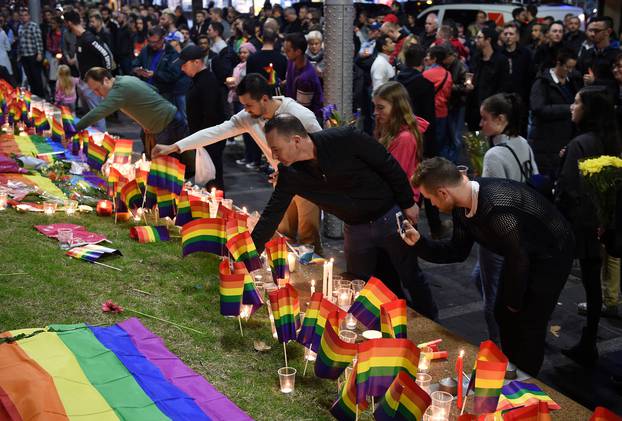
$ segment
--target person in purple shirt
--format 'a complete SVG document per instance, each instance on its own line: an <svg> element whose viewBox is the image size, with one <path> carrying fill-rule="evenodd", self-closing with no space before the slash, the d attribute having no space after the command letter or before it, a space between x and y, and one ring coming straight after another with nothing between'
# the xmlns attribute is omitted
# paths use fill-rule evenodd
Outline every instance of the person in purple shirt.
<svg viewBox="0 0 622 421"><path fill-rule="evenodd" d="M295 99L297 102L313 111L320 122L322 122L322 115L321 110L324 101L322 85L313 66L306 57L307 43L305 36L300 32L288 34L285 38L284 51L288 60L286 77L285 96Z"/></svg>

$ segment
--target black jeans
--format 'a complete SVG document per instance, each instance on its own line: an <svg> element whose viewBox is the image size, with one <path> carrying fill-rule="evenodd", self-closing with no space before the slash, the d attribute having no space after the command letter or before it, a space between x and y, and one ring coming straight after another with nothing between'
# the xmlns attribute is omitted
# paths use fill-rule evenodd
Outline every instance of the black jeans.
<svg viewBox="0 0 622 421"><path fill-rule="evenodd" d="M601 272L601 261L600 257L592 257L580 259L580 263L582 282L586 292L587 310L587 319L586 334L591 342L596 343L599 322L601 313L602 301Z"/></svg>
<svg viewBox="0 0 622 421"><path fill-rule="evenodd" d="M21 56L21 62L22 66L27 77L28 83L30 87L30 91L41 98L45 98L45 94L44 89L42 75L42 66L41 62L37 61L36 56Z"/></svg>
<svg viewBox="0 0 622 421"><path fill-rule="evenodd" d="M183 138L188 135L188 127L185 120L179 111L178 111L172 120L163 131L155 135L156 144L172 145ZM185 178L188 179L194 176L195 170L195 158L196 154L194 149L189 151L186 151L180 154L171 154L180 160L186 167L185 174Z"/></svg>
<svg viewBox="0 0 622 421"><path fill-rule="evenodd" d="M559 296L564 286L571 269L573 252L569 250L563 257L539 262L533 261L530 266L529 284L523 300L522 308L515 312L509 310L504 302L504 288L507 277L502 272L495 309L495 316L498 324L502 350L512 363L516 364L519 368L534 377L539 373L544 357L544 349L548 323L558 301Z"/></svg>

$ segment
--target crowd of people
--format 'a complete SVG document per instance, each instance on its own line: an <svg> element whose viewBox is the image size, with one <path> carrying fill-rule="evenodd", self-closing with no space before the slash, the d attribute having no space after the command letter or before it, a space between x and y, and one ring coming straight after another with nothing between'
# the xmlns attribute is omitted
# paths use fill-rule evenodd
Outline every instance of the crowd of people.
<svg viewBox="0 0 622 421"><path fill-rule="evenodd" d="M251 170L266 171L275 185L274 193L252 235L259 251L276 230L321 249L321 209L343 219L348 273L359 277L378 276L419 312L434 319L439 313L417 256L437 263L464 260L477 242L478 260L472 279L482 294L489 335L519 367L535 375L542 364L546 327L574 260L579 259L587 300L579 309L587 314L587 325L578 344L564 353L581 364L591 366L597 361L596 337L600 315L616 316L620 292L620 257L610 232L597 224L595 207L579 174L578 163L582 158L622 153L618 128L622 114L622 51L609 16L593 16L582 31L580 17L568 15L561 21L538 15L537 6L516 7L512 21L499 26L481 10L472 24L439 20L435 14L427 14L423 27L417 27L414 16L403 13L399 2L374 14L360 8L353 24L354 62L354 77L352 111L358 111L357 127L326 128L323 84L325 74L322 9L307 4L285 8L267 2L257 16L215 7L195 11L190 22L180 7L173 10L144 5L123 7L114 11L105 6L87 7L80 3L60 9L43 9L42 24L34 24L27 9L0 8L0 75L12 83L29 87L34 94L83 111L78 130L93 125L104 132L107 118L121 110L140 125L147 155L177 154L186 165L186 177L191 180L203 162L195 151L204 147L217 172L211 185L224 189L222 155L228 139L243 135L246 154L235 162ZM463 133L478 130L491 141L479 180L470 180L455 167L465 160ZM432 239L422 238L416 227L421 206L425 211ZM395 231L395 215L401 211L408 221L400 232ZM452 213L452 220L442 220L438 211Z"/></svg>

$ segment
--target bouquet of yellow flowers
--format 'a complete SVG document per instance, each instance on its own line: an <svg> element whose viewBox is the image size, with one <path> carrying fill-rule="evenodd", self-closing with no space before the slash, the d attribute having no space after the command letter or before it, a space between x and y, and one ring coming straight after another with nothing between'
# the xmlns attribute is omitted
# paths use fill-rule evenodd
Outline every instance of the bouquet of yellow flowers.
<svg viewBox="0 0 622 421"><path fill-rule="evenodd" d="M471 167L475 175L481 175L483 170L483 160L485 154L489 148L489 143L485 136L481 135L479 131L465 133L463 139L468 155Z"/></svg>
<svg viewBox="0 0 622 421"><path fill-rule="evenodd" d="M581 174L594 195L598 215L600 222L604 228L608 228L612 227L616 205L617 190L622 186L622 159L618 157L604 155L596 158L586 159L579 163L579 169Z"/></svg>

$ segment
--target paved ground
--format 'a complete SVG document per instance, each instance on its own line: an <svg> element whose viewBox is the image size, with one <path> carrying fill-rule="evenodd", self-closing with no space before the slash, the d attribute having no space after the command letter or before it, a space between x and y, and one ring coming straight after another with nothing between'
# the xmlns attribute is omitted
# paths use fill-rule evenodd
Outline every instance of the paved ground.
<svg viewBox="0 0 622 421"><path fill-rule="evenodd" d="M560 353L560 349L572 346L578 339L586 318L577 314L576 307L578 302L584 301L584 291L576 267L561 296L550 325L552 330L559 326L557 336L550 332L547 337L546 359L540 375L541 380L590 408L599 405L605 406L622 415L622 386L613 384L611 374L622 375L622 319L601 319L598 345L601 356L598 366L592 370L582 369ZM486 329L479 295L471 280L470 274L474 264L473 252L468 260L460 264L438 265L422 262L422 267L431 283L440 311L440 323L474 344L486 339ZM243 151L240 141L226 145L225 154L225 180L226 194L241 206L261 211L269 199L272 190L264 174L235 165L235 160L242 157ZM122 116L119 122L109 124L109 132L130 138L138 139L138 129ZM336 258L338 266L345 267L343 263L342 241L325 239L325 256ZM142 145L137 139L134 151L142 150ZM425 220L421 223L425 230L427 226Z"/></svg>

